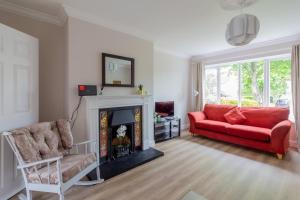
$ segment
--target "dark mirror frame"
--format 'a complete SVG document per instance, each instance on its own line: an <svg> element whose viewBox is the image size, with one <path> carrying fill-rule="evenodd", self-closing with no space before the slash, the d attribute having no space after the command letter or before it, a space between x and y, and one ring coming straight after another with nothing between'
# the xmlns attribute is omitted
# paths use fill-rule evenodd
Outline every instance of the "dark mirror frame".
<svg viewBox="0 0 300 200"><path fill-rule="evenodd" d="M102 87L134 87L134 65L135 61L134 58L125 57L111 54L106 53L102 53ZM131 84L113 84L107 83L105 82L106 78L106 69L105 65L106 61L106 57L114 58L124 60L130 61L131 63Z"/></svg>

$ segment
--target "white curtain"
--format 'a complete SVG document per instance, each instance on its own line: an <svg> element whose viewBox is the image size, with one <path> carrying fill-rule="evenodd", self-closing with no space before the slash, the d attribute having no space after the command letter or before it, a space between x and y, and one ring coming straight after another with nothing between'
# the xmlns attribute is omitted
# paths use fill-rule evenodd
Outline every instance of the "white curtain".
<svg viewBox="0 0 300 200"><path fill-rule="evenodd" d="M195 64L194 64L192 72L193 72L194 81L193 82L193 92L192 92L194 100L194 111L201 111L203 107L203 83L204 65L200 62Z"/></svg>
<svg viewBox="0 0 300 200"><path fill-rule="evenodd" d="M292 74L291 72L292 79L292 88L293 104L293 108L295 119L296 134L298 143L298 147L299 147L300 141L300 45L294 45L292 49Z"/></svg>

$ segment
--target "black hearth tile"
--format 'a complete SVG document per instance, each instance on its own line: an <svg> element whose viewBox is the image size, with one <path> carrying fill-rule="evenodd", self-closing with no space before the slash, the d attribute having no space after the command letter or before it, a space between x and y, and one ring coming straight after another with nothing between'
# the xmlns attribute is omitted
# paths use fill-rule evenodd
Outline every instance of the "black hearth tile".
<svg viewBox="0 0 300 200"><path fill-rule="evenodd" d="M109 179L115 176L125 172L136 167L151 161L159 157L164 155L164 153L153 148L151 148L144 151L137 151L130 155L125 157L119 158L117 159L101 165L100 168L101 173L101 177L105 180ZM97 177L96 176L95 170L88 175L89 178L93 180Z"/></svg>

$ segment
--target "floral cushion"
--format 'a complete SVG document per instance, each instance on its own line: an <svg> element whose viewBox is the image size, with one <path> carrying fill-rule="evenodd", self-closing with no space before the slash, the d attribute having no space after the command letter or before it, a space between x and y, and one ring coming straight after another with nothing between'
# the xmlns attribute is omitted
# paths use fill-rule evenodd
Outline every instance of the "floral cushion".
<svg viewBox="0 0 300 200"><path fill-rule="evenodd" d="M9 136L10 141L18 148L18 150L22 157L24 162L33 162L41 160L41 155L39 151L39 147L33 138L28 128L21 128L21 129L17 129L12 131L12 135Z"/></svg>
<svg viewBox="0 0 300 200"><path fill-rule="evenodd" d="M66 182L72 178L91 164L95 162L96 161L96 157L95 153L88 153L90 154L74 155L70 155L64 156L62 160L61 161L61 166L62 176L63 182ZM48 184L48 170L47 166L44 167L27 175L29 182L34 183L39 183ZM50 170L49 183L52 184L56 184L58 183L58 179L56 167L56 162L55 162L50 165Z"/></svg>
<svg viewBox="0 0 300 200"><path fill-rule="evenodd" d="M71 149L73 144L73 139L70 127L69 121L65 120L57 120L59 121L37 123L25 128L18 129L11 131L10 141L15 144L22 157L25 162L33 162L53 157L62 156L67 154L69 149Z"/></svg>
<svg viewBox="0 0 300 200"><path fill-rule="evenodd" d="M71 149L73 145L73 138L71 130L70 122L69 121L64 119L59 119L61 120L57 120L56 124L57 124L58 129L60 133L62 144L65 149Z"/></svg>

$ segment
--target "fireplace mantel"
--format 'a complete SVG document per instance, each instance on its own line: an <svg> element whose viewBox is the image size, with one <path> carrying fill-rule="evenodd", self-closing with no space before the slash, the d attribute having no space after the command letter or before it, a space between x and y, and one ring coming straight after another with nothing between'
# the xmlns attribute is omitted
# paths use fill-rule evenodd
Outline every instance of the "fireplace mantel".
<svg viewBox="0 0 300 200"><path fill-rule="evenodd" d="M143 151L150 147L154 146L153 127L153 111L154 113L153 104L153 99L151 95L143 95L145 96L137 95L122 95L118 96L116 95L99 95L97 96L88 96L84 97L83 102L85 105L86 130L88 134L89 139L98 139L99 131L99 109L108 108L122 107L131 106L142 106L143 118ZM98 144L99 146L99 141Z"/></svg>

